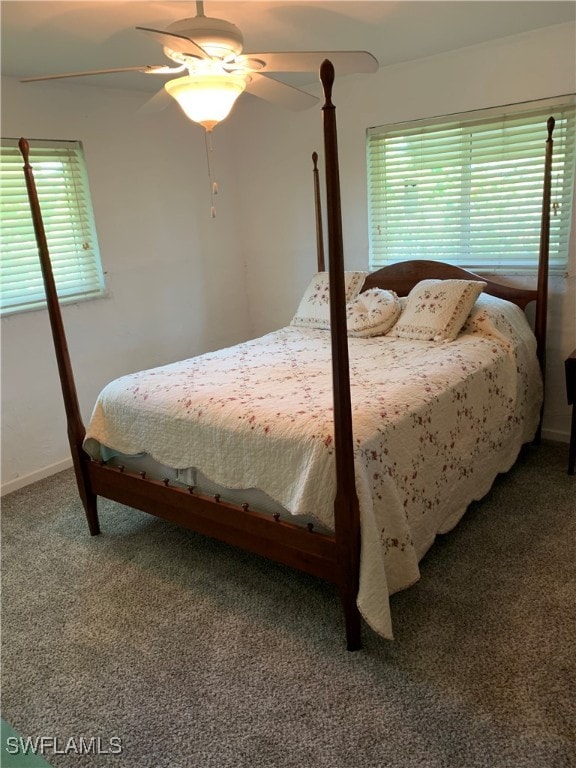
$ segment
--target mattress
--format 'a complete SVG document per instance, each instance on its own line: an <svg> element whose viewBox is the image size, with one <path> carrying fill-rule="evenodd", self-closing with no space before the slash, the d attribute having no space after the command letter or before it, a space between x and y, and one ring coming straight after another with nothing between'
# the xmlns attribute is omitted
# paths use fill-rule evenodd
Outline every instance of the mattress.
<svg viewBox="0 0 576 768"><path fill-rule="evenodd" d="M542 384L536 356L536 341L521 310L511 303L482 294L457 340L443 343L383 337L349 339L356 483L361 517L361 559L358 607L369 624L384 637L393 638L389 596L420 579L418 563L438 535L453 528L470 503L486 495L498 473L509 470L522 446L535 435L542 399ZM189 471L227 489L257 490L292 516L306 515L332 530L335 481L330 332L290 326L237 346L127 376L110 383L99 396L86 435L84 447L95 460L109 459L112 454L144 455L177 472Z"/></svg>

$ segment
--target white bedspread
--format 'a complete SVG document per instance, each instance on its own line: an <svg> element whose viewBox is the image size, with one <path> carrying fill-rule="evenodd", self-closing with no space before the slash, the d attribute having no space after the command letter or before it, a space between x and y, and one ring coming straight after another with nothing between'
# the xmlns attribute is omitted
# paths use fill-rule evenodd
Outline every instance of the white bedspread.
<svg viewBox="0 0 576 768"><path fill-rule="evenodd" d="M445 532L456 524L471 501L485 496L497 474L510 468L522 444L534 437L543 390L535 353L535 340L521 311L509 303L481 295L461 335L451 344L389 338L349 339L357 489L361 512L362 540L359 608L370 625L384 637L393 638L388 596L419 580L418 563L439 532ZM119 378L101 392L88 428L85 449L97 460L104 445L126 454L148 453L160 463L178 468L196 467L214 482L233 488L259 488L294 514L311 514L328 526L332 526L335 485L329 331L289 327L225 350Z"/></svg>

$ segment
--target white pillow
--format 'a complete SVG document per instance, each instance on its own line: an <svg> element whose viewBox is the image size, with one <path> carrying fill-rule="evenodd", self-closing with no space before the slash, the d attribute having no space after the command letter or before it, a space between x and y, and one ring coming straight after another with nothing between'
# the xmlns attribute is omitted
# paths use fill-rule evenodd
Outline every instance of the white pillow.
<svg viewBox="0 0 576 768"><path fill-rule="evenodd" d="M491 295L483 293L477 300L462 329L462 334L472 334L487 337L496 338L508 344L518 345L518 338L522 337L529 346L535 349L536 341L525 314L518 306L507 300L501 299Z"/></svg>
<svg viewBox="0 0 576 768"><path fill-rule="evenodd" d="M467 318L476 300L486 285L486 282L455 279L439 280L431 279L419 282L409 293L405 307L400 318L390 332L390 336L420 340L451 341L456 338Z"/></svg>
<svg viewBox="0 0 576 768"><path fill-rule="evenodd" d="M291 322L291 325L328 330L330 326L329 281L329 272L319 272L314 276L301 300L297 311ZM345 299L347 303L357 296L364 283L367 273L360 271L345 271Z"/></svg>
<svg viewBox="0 0 576 768"><path fill-rule="evenodd" d="M373 288L359 294L356 298L347 304L347 321L348 335L354 337L370 337L386 334L396 322L400 316L402 309L400 300L395 292L378 288Z"/></svg>

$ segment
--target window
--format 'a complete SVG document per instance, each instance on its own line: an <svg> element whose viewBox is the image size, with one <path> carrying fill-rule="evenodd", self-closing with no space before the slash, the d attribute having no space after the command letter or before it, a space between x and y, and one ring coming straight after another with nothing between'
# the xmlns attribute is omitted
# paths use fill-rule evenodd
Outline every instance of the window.
<svg viewBox="0 0 576 768"><path fill-rule="evenodd" d="M31 140L29 161L33 169L58 294L62 301L75 301L102 295L105 289L103 273L100 260L81 142ZM2 139L0 145L0 245L1 291L0 310L2 314L45 306L45 294L23 169L24 164L16 139Z"/></svg>
<svg viewBox="0 0 576 768"><path fill-rule="evenodd" d="M575 107L572 101L547 100L529 105L520 105L503 116L498 109L368 129L367 147L370 247L370 267L374 269L393 262L414 259L440 260L488 273L534 274L538 263L547 118L552 114L555 118L550 239L550 274L566 273L574 180L575 146Z"/></svg>

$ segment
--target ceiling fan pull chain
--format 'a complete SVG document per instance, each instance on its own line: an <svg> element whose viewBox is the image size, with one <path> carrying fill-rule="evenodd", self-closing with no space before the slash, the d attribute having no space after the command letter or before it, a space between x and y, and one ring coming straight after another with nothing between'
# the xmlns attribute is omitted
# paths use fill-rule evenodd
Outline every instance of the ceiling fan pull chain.
<svg viewBox="0 0 576 768"><path fill-rule="evenodd" d="M210 214L212 219L216 217L216 210L214 198L217 193L218 195L218 185L216 181L212 181L210 154L213 150L212 141L212 131L205 131L205 143L208 177L210 186L211 206Z"/></svg>

